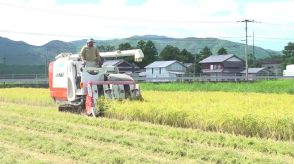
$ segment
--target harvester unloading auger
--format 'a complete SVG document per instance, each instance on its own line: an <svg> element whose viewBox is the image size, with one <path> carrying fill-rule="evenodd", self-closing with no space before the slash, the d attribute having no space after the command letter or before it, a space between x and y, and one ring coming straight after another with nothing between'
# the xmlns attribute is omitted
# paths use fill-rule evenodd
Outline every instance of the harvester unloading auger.
<svg viewBox="0 0 294 164"><path fill-rule="evenodd" d="M55 57L56 60L49 64L49 81L50 95L59 104L59 110L62 111L84 112L88 115L99 116L99 108L97 103L101 97L105 97L107 99L119 99L119 100L128 98L133 99L142 99L139 86L130 75L120 74L117 67L111 66L102 66L101 68L95 67L84 67L85 63L82 62L78 54L62 53ZM135 61L141 62L144 56L143 52L139 48L134 50L108 52L101 52L100 56L104 58L128 56L134 56Z"/></svg>

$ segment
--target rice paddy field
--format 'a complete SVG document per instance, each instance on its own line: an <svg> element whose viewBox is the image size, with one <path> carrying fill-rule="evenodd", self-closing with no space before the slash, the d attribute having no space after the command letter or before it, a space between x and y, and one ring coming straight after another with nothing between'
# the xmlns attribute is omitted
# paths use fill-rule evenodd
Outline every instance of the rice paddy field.
<svg viewBox="0 0 294 164"><path fill-rule="evenodd" d="M25 88L0 88L0 163L7 163L294 163L294 95L292 91L294 80L278 80L253 83L194 83L140 84L144 101L115 101L103 100L99 105L105 109L103 117L96 118L70 113L58 112L57 105L49 98L49 89Z"/></svg>

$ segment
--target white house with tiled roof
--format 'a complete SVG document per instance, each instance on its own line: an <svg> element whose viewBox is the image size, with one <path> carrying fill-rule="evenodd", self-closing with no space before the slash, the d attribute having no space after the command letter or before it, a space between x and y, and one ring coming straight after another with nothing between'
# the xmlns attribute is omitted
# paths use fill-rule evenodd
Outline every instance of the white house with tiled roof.
<svg viewBox="0 0 294 164"><path fill-rule="evenodd" d="M146 78L165 78L176 77L181 74L184 74L186 71L186 66L182 63L178 61L174 60L170 61L156 61L150 64L145 67L146 71Z"/></svg>

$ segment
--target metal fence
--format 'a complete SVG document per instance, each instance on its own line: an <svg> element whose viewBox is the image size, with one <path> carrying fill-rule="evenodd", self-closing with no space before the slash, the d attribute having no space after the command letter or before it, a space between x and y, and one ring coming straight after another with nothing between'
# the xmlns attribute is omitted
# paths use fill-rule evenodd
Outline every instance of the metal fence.
<svg viewBox="0 0 294 164"><path fill-rule="evenodd" d="M48 76L45 74L0 74L0 83L48 83Z"/></svg>
<svg viewBox="0 0 294 164"><path fill-rule="evenodd" d="M197 74L182 74L184 75L179 75L175 77L154 77L150 78L146 77L133 76L133 77L135 81L144 82L172 82L176 81L181 82L187 82L198 81L203 82L208 81L215 82L234 81L232 82L246 81L246 79L245 75L241 74L221 74L217 75ZM0 83L21 83L48 84L48 76L45 74L1 74L0 77ZM280 75L271 75L267 74L267 75L263 74L265 75L249 75L248 77L248 81L269 80L273 79L290 78L294 78L294 76L289 77L285 77Z"/></svg>
<svg viewBox="0 0 294 164"><path fill-rule="evenodd" d="M252 75L254 74L248 75L248 77L246 80L246 76L243 74L218 74L214 75L204 74L182 74L184 75L179 75L175 77L167 77L169 76L163 77L154 77L150 78L146 77L132 77L137 81L156 82L160 82L179 81L193 81L210 82L208 81L215 82L219 82L232 81L236 82L243 81L250 81L267 80L284 78L286 78L280 75L272 75L266 74Z"/></svg>

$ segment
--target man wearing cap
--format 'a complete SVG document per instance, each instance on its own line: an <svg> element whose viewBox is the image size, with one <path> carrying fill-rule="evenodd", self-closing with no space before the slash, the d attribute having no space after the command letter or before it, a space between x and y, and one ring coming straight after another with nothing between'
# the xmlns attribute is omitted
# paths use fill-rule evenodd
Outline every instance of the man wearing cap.
<svg viewBox="0 0 294 164"><path fill-rule="evenodd" d="M82 61L86 62L86 67L100 67L101 65L101 60L98 49L96 47L94 44L95 42L93 38L87 40L87 45L83 46L80 53L80 58L81 56Z"/></svg>

